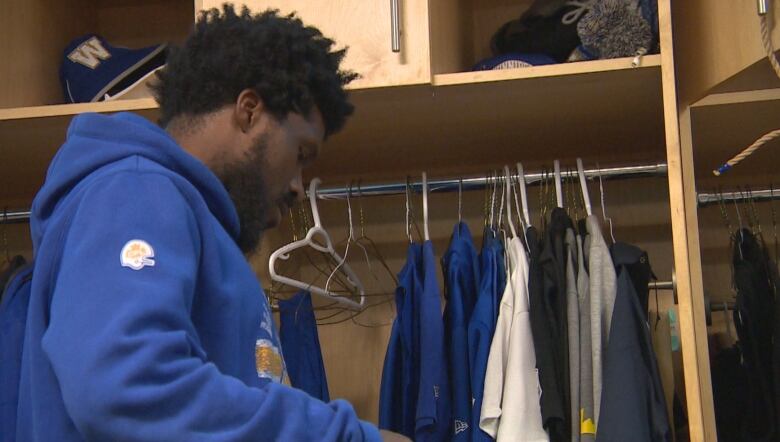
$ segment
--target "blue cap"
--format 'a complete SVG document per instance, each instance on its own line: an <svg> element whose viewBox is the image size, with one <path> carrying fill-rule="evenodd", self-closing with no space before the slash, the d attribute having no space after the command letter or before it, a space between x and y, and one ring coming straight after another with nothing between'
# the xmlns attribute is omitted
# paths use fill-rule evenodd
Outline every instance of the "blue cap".
<svg viewBox="0 0 780 442"><path fill-rule="evenodd" d="M100 101L122 93L165 64L166 44L157 45L139 49L131 49L111 46L106 40L96 34L89 34L73 40L64 51L60 73L60 77L66 101L71 103Z"/></svg>

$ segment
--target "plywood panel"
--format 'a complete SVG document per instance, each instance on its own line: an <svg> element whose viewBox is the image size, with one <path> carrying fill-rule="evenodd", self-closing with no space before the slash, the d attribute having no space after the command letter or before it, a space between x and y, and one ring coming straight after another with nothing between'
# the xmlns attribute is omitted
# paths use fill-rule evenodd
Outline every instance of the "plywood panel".
<svg viewBox="0 0 780 442"><path fill-rule="evenodd" d="M112 44L134 48L138 48L167 42L182 43L193 27L194 5L193 0L144 0L140 1L120 0L93 0L96 2L97 28L95 32L99 32Z"/></svg>
<svg viewBox="0 0 780 442"><path fill-rule="evenodd" d="M472 65L475 60L472 41L473 29L473 22L470 12L471 0L429 0L430 14L431 66L432 74L459 72Z"/></svg>
<svg viewBox="0 0 780 442"><path fill-rule="evenodd" d="M50 117L0 121L0 156L3 160L0 165L0 204L13 208L29 208L33 198L43 183L49 163L64 140L72 115L58 115ZM156 109L140 110L140 114L156 121Z"/></svg>
<svg viewBox="0 0 780 442"><path fill-rule="evenodd" d="M674 256L677 281L680 327L690 436L691 440L713 441L717 439L710 377L709 358L699 251L699 243L692 145L688 109L682 105L677 93L676 64L672 23L671 0L660 0L658 4L666 144L669 173L669 192L674 244Z"/></svg>
<svg viewBox="0 0 780 442"><path fill-rule="evenodd" d="M357 0L333 2L297 0L271 1L263 0L248 0L243 2L254 11L259 12L269 8L277 8L283 13L296 12L305 24L317 27L326 36L334 40L337 47L349 47L342 67L356 72L362 76L347 87L352 89L426 83L430 83L430 57L428 0L409 0L400 2L401 51L395 54L391 49L390 1L377 2ZM223 0L203 0L202 7L209 8L221 5Z"/></svg>
<svg viewBox="0 0 780 442"><path fill-rule="evenodd" d="M63 102L63 93L59 81L59 70L63 50L70 40L94 28L95 24L94 16L88 15L90 0L53 1L47 0L3 0L0 4L0 51L3 55L4 61L0 65L0 108L56 103Z"/></svg>
<svg viewBox="0 0 780 442"><path fill-rule="evenodd" d="M509 163L521 160L534 167L551 158L570 159L580 156L593 163L600 160L603 164L651 162L663 156L663 126L660 89L660 72L657 66L636 69L441 87L416 87L352 92L356 112L343 131L328 140L317 163L309 175L344 180L358 175L373 180L392 179L404 174L426 170L432 173L483 173L487 165Z"/></svg>
<svg viewBox="0 0 780 442"><path fill-rule="evenodd" d="M772 181L780 181L780 140L771 141L733 168L719 177L713 175L712 170L721 165L765 134L780 127L780 99L740 102L731 104L695 107L691 109L694 153L697 181L699 188L716 188L720 186L748 186L759 187L768 185Z"/></svg>
<svg viewBox="0 0 780 442"><path fill-rule="evenodd" d="M740 73L766 56L762 43L755 0L720 1L700 0L673 1L674 14L675 38L674 42L677 55L677 70L680 87L680 98L682 104L691 104L709 93L717 86ZM752 89L771 88L771 84L762 84L761 79L767 77L754 77L755 81L743 86ZM775 48L780 48L780 29L774 28L772 35ZM774 23L780 22L780 8L774 5Z"/></svg>
<svg viewBox="0 0 780 442"><path fill-rule="evenodd" d="M590 162L605 165L651 163L663 157L663 133L660 91L660 70L657 65L628 70L621 68L619 59L605 62L582 63L595 68L596 72L556 75L526 79L437 87L424 86L373 89L351 92L357 111L344 130L327 141L321 158L309 174L331 179L361 177L371 180L383 180L426 170L432 173L483 173L489 165L521 161L536 169L551 158L566 160L581 157ZM65 131L73 113L90 110L95 111L138 110L153 118L156 113L154 100L147 100L0 111L0 118L24 118L11 121L0 121L0 152L9 160L0 164L0 178L6 185L0 189L0 201L29 201L42 182L48 162L64 139ZM606 62L613 69L601 71ZM17 164L28 164L24 171Z"/></svg>

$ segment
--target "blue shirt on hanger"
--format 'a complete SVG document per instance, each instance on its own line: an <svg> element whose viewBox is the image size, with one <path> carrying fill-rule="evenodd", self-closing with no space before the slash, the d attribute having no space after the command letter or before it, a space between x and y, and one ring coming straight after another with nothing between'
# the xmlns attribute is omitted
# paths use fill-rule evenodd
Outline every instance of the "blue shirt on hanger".
<svg viewBox="0 0 780 442"><path fill-rule="evenodd" d="M451 415L450 391L444 347L444 331L438 275L439 267L434 254L432 241L425 241L423 245L423 290L419 299L417 328L419 332L420 379L414 440L418 442L433 441L446 441L451 439L450 425Z"/></svg>
<svg viewBox="0 0 780 442"><path fill-rule="evenodd" d="M326 402L330 401L325 369L322 357L316 322L310 292L300 291L291 298L279 301L280 319L280 340L290 381L292 386L302 390L314 397Z"/></svg>
<svg viewBox="0 0 780 442"><path fill-rule="evenodd" d="M415 300L422 291L422 283L420 277L422 246L418 244L410 244L407 250L407 261L398 275L399 285L396 290L396 317L393 324L383 369L380 391L379 418L379 427L400 433L411 438L415 436L417 394L419 383L419 353L416 349L419 339L414 326Z"/></svg>
<svg viewBox="0 0 780 442"><path fill-rule="evenodd" d="M448 374L451 381L453 418L450 430L451 440L455 442L466 442L471 440L471 415L472 401L468 347L468 324L475 305L479 281L479 266L477 254L468 225L462 222L455 225L449 248L442 260L443 266L447 302L444 313L445 337L445 347L447 352Z"/></svg>
<svg viewBox="0 0 780 442"><path fill-rule="evenodd" d="M480 282L476 304L468 325L468 344L472 397L471 433L473 441L489 441L493 439L479 428L479 421L483 395L485 376L490 347L498 316L500 299L506 283L506 271L503 244L492 229L486 227L480 258Z"/></svg>

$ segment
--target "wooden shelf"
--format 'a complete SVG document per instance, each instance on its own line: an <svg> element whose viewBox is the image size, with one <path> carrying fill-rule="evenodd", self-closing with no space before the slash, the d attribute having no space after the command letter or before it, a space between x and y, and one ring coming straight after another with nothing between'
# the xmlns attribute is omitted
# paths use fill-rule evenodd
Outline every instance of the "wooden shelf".
<svg viewBox="0 0 780 442"><path fill-rule="evenodd" d="M778 164L780 164L780 150L776 139L718 178L713 175L712 170L719 166L767 132L780 128L780 89L772 89L715 94L708 96L691 106L691 118L697 183L701 188L710 189L720 186L746 186L762 187L778 181Z"/></svg>
<svg viewBox="0 0 780 442"><path fill-rule="evenodd" d="M149 110L158 108L156 101L152 98L140 98L142 99L121 100L90 103L82 103L38 106L24 107L5 109L0 109L0 121L26 119L31 119L53 117L70 117L82 113L91 112L108 113L125 111Z"/></svg>
<svg viewBox="0 0 780 442"><path fill-rule="evenodd" d="M759 18L757 14L756 2L738 1L685 0L673 2L675 61L681 104L686 105L697 101L708 94L717 93L772 88L778 83L766 59L766 52L762 43ZM774 47L780 47L780 28L774 26L771 37ZM774 7L772 21L776 23L780 20L780 7Z"/></svg>
<svg viewBox="0 0 780 442"><path fill-rule="evenodd" d="M440 175L483 173L490 168L522 160L530 168L548 167L553 158L571 162L578 156L593 164L598 161L604 164L651 162L665 158L665 147L660 70L655 58L649 58L653 65L631 69L616 68L626 60L581 65L596 68L595 72L575 73L441 86L425 86L352 92L356 113L342 132L329 139L315 167L306 175L322 177L332 183L360 177L371 181L397 180L408 174L417 174L423 170ZM477 73L447 74L442 78L462 80ZM557 72L581 68L573 65L550 67ZM505 74L489 72L481 75L500 76ZM615 69L604 69L611 64Z"/></svg>
<svg viewBox="0 0 780 442"><path fill-rule="evenodd" d="M358 90L350 92L357 111L344 131L329 139L317 164L307 175L318 175L333 182L361 177L372 180L395 179L424 170L434 173L483 173L489 168L520 161L538 169L554 158L572 162L577 157L603 164L654 162L664 157L664 135L660 73L657 57L646 57L641 68L628 68L630 60L625 59L552 66L530 72L512 71L511 75L525 77L497 79L505 73L487 72L488 76L474 82L462 83L476 73L448 74L442 78L450 82L446 87L429 85ZM153 119L157 116L157 105L153 99L0 109L0 155L4 160L0 169L0 203L13 207L27 207L43 181L48 163L63 141L72 116L82 112L101 112L134 111Z"/></svg>
<svg viewBox="0 0 780 442"><path fill-rule="evenodd" d="M10 207L19 208L29 207L35 194L43 183L48 164L64 140L69 123L74 115L83 112L100 112L109 113L121 111L135 111L153 120L157 117L156 103L151 98L137 100L123 100L112 102L88 103L32 107L0 110L0 156L3 160L0 164L0 204Z"/></svg>
<svg viewBox="0 0 780 442"><path fill-rule="evenodd" d="M631 69L635 69L632 65L633 57L604 60L599 60L529 67L523 68L464 72L441 74L434 75L432 83L436 86L444 86L498 81L532 79L533 78L563 76ZM659 67L661 63L660 54L643 56L640 67Z"/></svg>

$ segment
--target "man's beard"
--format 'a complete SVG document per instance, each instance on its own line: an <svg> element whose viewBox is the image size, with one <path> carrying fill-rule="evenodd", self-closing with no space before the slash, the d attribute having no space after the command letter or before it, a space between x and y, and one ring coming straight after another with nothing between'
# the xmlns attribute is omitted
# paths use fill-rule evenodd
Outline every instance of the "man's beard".
<svg viewBox="0 0 780 442"><path fill-rule="evenodd" d="M260 244L264 229L268 227L269 210L275 210L272 196L268 194L265 178L268 168L265 155L268 145L268 135L260 135L256 141L254 146L247 152L244 159L225 165L217 172L217 176L223 184L235 206L240 224L240 234L236 241L238 246L245 254L254 251Z"/></svg>

